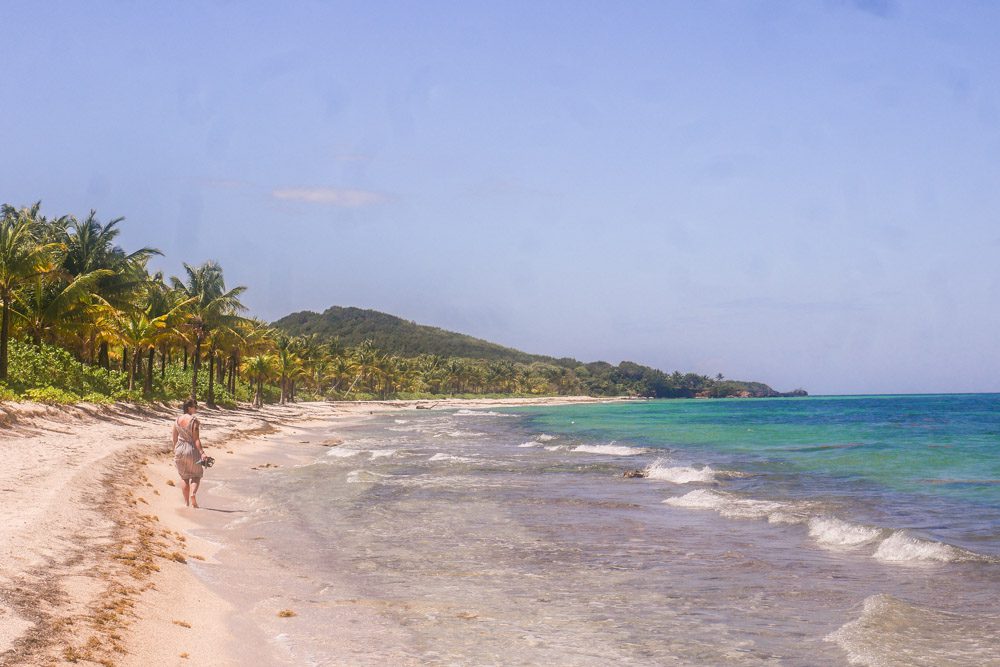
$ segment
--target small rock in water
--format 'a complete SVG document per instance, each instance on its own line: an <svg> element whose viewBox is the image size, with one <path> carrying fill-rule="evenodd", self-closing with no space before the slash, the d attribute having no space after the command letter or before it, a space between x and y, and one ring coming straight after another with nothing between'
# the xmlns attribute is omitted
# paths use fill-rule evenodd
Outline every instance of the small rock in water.
<svg viewBox="0 0 1000 667"><path fill-rule="evenodd" d="M644 471L636 469L628 470L623 473L623 478L642 478L646 477L646 473Z"/></svg>

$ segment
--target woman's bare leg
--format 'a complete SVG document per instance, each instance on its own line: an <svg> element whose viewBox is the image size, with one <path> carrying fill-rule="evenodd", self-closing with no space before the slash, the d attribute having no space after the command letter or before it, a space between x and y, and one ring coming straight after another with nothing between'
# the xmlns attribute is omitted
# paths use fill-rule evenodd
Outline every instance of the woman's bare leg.
<svg viewBox="0 0 1000 667"><path fill-rule="evenodd" d="M196 499L196 495L200 484L200 480L196 479L192 479L190 484L191 488L190 495L190 500L191 504L194 508L198 508L199 506Z"/></svg>
<svg viewBox="0 0 1000 667"><path fill-rule="evenodd" d="M189 498L190 492L190 485L188 480L183 480L182 491L186 507L190 504Z"/></svg>

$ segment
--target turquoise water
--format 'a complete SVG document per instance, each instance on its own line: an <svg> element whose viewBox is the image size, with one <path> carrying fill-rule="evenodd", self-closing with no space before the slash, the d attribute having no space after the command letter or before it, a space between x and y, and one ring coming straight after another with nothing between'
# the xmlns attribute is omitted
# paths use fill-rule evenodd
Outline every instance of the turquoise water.
<svg viewBox="0 0 1000 667"><path fill-rule="evenodd" d="M941 540L992 553L1000 553L1000 394L822 397L745 400L678 400L516 409L529 416L533 429L584 439L661 450L675 461L732 468L751 474L735 490L773 498L819 498L838 502L855 518L920 531Z"/></svg>
<svg viewBox="0 0 1000 667"><path fill-rule="evenodd" d="M290 428L253 461L258 465L213 467L203 504L227 512L205 538L226 545L215 565L193 565L238 611L238 619L258 626L275 652L255 665L557 665L568 667L703 665L731 667L815 667L822 665L885 667L1000 667L1000 434L997 395L630 402L562 406L393 411ZM275 616L283 607L297 611L294 620ZM622 475L627 470L643 470L644 478Z"/></svg>

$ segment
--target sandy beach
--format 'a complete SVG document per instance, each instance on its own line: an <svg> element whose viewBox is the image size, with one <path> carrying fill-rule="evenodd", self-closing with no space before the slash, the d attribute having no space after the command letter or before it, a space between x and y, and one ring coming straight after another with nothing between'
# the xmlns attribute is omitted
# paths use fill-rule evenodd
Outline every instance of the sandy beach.
<svg viewBox="0 0 1000 667"><path fill-rule="evenodd" d="M221 546L193 536L192 530L226 519L226 511L215 504L210 483L201 494L202 510L184 509L176 486L168 433L174 411L166 407L102 406L51 407L33 404L6 404L0 412L4 427L0 434L6 465L0 469L4 519L0 524L0 665L99 664L111 665L244 664L265 647L255 646L252 632L242 632L233 619L231 604L213 593L190 571L191 561L211 563ZM345 424L374 412L422 407L435 409L591 402L587 396L531 399L407 401L352 403L303 403L258 409L202 410L204 444L221 467L261 465L271 444L268 435L341 419Z"/></svg>

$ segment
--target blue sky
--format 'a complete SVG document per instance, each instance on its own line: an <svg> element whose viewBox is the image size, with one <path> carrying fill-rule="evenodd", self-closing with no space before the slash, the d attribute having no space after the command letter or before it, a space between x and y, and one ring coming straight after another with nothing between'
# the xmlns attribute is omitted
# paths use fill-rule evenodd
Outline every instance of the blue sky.
<svg viewBox="0 0 1000 667"><path fill-rule="evenodd" d="M251 3L16 3L1 5L0 200L20 204L42 198L46 212L126 216L125 245L155 244L167 254L154 267L177 273L181 261L220 260L231 284L247 284L252 311L266 318L337 304L375 308L536 352L585 359L632 360L660 367L763 380L782 390L803 386L814 392L1000 391L1000 264L1000 52L995 37L1000 5L989 2L818 1L810 2Z"/></svg>

